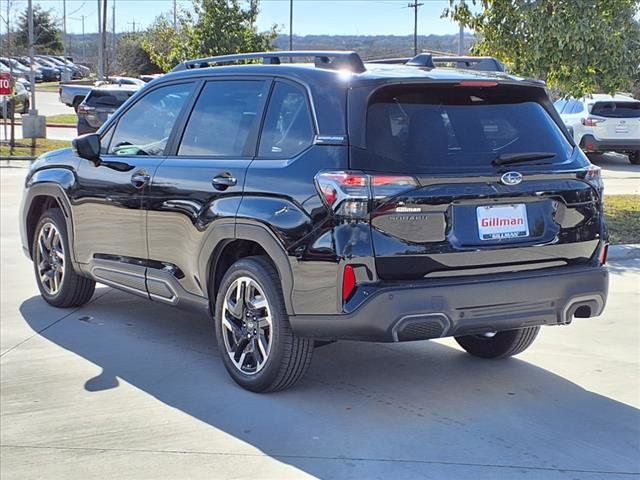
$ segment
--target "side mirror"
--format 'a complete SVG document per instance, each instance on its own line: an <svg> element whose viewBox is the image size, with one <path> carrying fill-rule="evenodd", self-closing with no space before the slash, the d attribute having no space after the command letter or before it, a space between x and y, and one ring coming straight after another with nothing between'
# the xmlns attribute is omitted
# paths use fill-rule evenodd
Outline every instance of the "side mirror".
<svg viewBox="0 0 640 480"><path fill-rule="evenodd" d="M72 141L73 148L76 154L80 157L90 161L97 166L101 163L100 154L101 145L100 144L100 135L93 133L82 135Z"/></svg>

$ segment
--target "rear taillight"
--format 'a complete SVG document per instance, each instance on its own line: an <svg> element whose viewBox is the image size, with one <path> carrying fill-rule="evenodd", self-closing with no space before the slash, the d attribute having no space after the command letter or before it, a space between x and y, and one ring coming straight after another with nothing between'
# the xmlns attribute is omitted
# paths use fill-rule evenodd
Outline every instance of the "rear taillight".
<svg viewBox="0 0 640 480"><path fill-rule="evenodd" d="M588 183L598 190L598 192L603 193L604 186L600 167L594 165L590 165L585 171L583 179Z"/></svg>
<svg viewBox="0 0 640 480"><path fill-rule="evenodd" d="M358 172L338 171L322 172L315 176L317 188L327 206L338 215L353 218L364 218L369 214L372 199L382 200L415 188L419 185L414 178L409 176L379 175L370 175Z"/></svg>
<svg viewBox="0 0 640 480"><path fill-rule="evenodd" d="M78 106L78 114L87 114L91 113L95 111L95 109L94 107L90 107L82 104Z"/></svg>
<svg viewBox="0 0 640 480"><path fill-rule="evenodd" d="M590 127L594 127L601 123L605 121L604 119L600 119L592 117L586 117L581 120L582 125Z"/></svg>

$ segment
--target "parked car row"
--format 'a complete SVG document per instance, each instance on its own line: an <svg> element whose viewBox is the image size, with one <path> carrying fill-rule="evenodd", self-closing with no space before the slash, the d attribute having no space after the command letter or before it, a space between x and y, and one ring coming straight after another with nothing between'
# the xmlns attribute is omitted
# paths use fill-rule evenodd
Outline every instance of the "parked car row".
<svg viewBox="0 0 640 480"><path fill-rule="evenodd" d="M640 165L640 101L630 96L619 94L614 95L594 94L587 97L578 99L572 98L557 100L554 105L565 124L573 136L575 142L587 153L597 153L612 151L628 154L629 161L633 164Z"/></svg>

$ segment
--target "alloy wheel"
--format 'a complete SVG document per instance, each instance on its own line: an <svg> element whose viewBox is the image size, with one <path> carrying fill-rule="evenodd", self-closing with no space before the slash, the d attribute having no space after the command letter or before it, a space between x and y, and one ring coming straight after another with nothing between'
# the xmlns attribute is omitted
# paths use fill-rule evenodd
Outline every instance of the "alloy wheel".
<svg viewBox="0 0 640 480"><path fill-rule="evenodd" d="M39 231L36 247L36 259L37 269L41 284L46 293L53 296L59 292L64 278L65 270L65 265L64 248L61 236L57 227L52 222L46 222Z"/></svg>
<svg viewBox="0 0 640 480"><path fill-rule="evenodd" d="M222 332L225 348L236 369L247 375L253 375L257 373L264 367L271 351L273 326L270 307L263 290L257 282L250 277L242 276L233 281L225 293L222 315Z"/></svg>

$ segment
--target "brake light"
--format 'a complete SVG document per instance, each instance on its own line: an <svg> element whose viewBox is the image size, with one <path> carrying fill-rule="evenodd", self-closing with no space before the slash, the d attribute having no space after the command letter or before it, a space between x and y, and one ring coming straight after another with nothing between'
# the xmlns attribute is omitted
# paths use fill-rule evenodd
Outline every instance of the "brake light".
<svg viewBox="0 0 640 480"><path fill-rule="evenodd" d="M595 188L601 193L603 192L604 186L600 167L594 165L590 165L585 171L584 180Z"/></svg>
<svg viewBox="0 0 640 480"><path fill-rule="evenodd" d="M581 120L582 125L590 127L594 127L601 123L605 121L604 119L600 119L592 117L586 117Z"/></svg>
<svg viewBox="0 0 640 480"><path fill-rule="evenodd" d="M347 302L351 297L355 290L356 286L356 278L354 268L350 265L346 265L343 273L342 292L342 298L343 302Z"/></svg>
<svg viewBox="0 0 640 480"><path fill-rule="evenodd" d="M498 85L498 83L494 81L469 80L464 80L466 81L460 81L457 85L457 86L462 87L493 87Z"/></svg>
<svg viewBox="0 0 640 480"><path fill-rule="evenodd" d="M88 114L93 112L94 110L95 112L95 108L91 107L82 104L78 106L78 114Z"/></svg>
<svg viewBox="0 0 640 480"><path fill-rule="evenodd" d="M334 172L320 172L315 179L317 188L326 205L338 215L353 218L365 218L369 213L372 199L380 200L398 195L403 192L416 188L418 184L414 178L409 176L381 175L370 175L357 172L336 171Z"/></svg>

